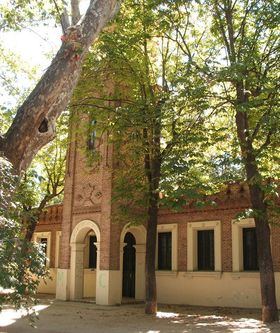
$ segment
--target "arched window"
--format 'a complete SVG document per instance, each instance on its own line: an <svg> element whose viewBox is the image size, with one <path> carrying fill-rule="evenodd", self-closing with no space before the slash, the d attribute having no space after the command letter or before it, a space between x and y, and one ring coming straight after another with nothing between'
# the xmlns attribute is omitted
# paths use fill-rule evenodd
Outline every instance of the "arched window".
<svg viewBox="0 0 280 333"><path fill-rule="evenodd" d="M96 268L97 256L97 249L95 244L97 241L97 237L94 235L90 235L89 238L89 258L88 267L94 269Z"/></svg>
<svg viewBox="0 0 280 333"><path fill-rule="evenodd" d="M87 143L87 148L90 150L95 150L96 138L96 126L97 122L96 120L92 120L89 126L89 131Z"/></svg>

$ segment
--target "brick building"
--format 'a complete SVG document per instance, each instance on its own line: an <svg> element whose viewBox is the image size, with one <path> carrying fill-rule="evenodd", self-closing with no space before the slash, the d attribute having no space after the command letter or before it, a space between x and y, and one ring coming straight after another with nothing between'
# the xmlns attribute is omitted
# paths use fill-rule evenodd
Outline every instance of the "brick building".
<svg viewBox="0 0 280 333"><path fill-rule="evenodd" d="M123 297L132 297L138 300L144 299L145 289L144 271L146 232L145 225L131 225L130 221L115 223L112 218L113 210L112 202L113 146L108 143L105 134L99 145L101 160L96 168L88 168L82 146L86 144L76 131L73 135L68 152L64 200L63 205L50 206L42 217L34 235L34 239L45 243L52 279L46 285L41 283L39 292L54 293L58 299L67 300L95 296L97 304L120 304ZM199 209L191 205L187 206L180 212L176 213L161 209L159 215L156 266L158 301L164 303L221 306L252 307L260 307L260 294L254 226L253 218L235 222L236 214L250 206L248 189L241 185L229 185L225 191L211 198L216 202L216 206L209 206ZM280 285L280 228L272 225L271 245L273 256L277 289ZM277 298L280 304L280 295L278 289Z"/></svg>

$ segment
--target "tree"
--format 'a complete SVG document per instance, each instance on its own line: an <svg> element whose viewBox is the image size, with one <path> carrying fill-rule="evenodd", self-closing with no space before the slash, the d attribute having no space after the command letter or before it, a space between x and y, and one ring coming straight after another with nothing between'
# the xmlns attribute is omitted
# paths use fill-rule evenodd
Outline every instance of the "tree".
<svg viewBox="0 0 280 333"><path fill-rule="evenodd" d="M78 25L64 26L65 32L62 38L62 45L51 64L34 89L19 108L12 124L6 133L0 137L0 153L4 156L13 164L15 170L19 171L27 167L38 150L53 138L55 134L54 128L56 119L66 107L79 77L81 70L83 61L90 47L102 29L111 18L115 15L118 10L119 4L118 0L110 0L106 1L98 0L91 0L87 12ZM78 18L74 13L72 23L75 24Z"/></svg>
<svg viewBox="0 0 280 333"><path fill-rule="evenodd" d="M67 143L67 129L66 125L63 121L65 117L61 117L58 122L58 134L54 141L50 143L40 151L33 161L30 167L22 176L18 191L21 195L20 206L21 215L26 241L31 241L36 227L42 213L46 206L54 202L62 202L62 196L64 189L65 167Z"/></svg>
<svg viewBox="0 0 280 333"><path fill-rule="evenodd" d="M252 209L244 212L245 216L254 217L256 226L262 301L262 317L264 322L270 322L278 319L278 315L275 294L275 286L270 244L270 236L269 219L277 209L275 205L277 198L277 181L279 177L279 97L279 24L279 6L271 1L233 1L229 0L193 2L194 10L190 11L188 5L179 0L172 3L177 12L177 17L170 15L170 11L166 10L166 17L175 24L176 34L169 37L178 43L186 58L186 72L190 67L198 73L208 87L205 97L209 99L209 110L216 110L212 117L216 130L221 132L225 130L231 133L224 137L231 144L220 157L221 167L228 159L234 169L240 171L227 174L233 180L243 180L242 176L245 175L245 180L248 185L251 199ZM187 25L191 25L194 29L192 41L184 36ZM197 21L206 22L203 26L195 25L193 19L196 15ZM221 176L221 168L216 175ZM201 48L201 40L205 47ZM195 51L191 48L195 44ZM217 141L214 135L213 142Z"/></svg>
<svg viewBox="0 0 280 333"><path fill-rule="evenodd" d="M20 195L14 196L18 183L18 177L13 175L10 164L2 162L0 166L1 170L0 195L1 204L0 207L0 258L1 262L0 279L0 310L1 312L3 304L11 303L17 309L23 306L31 315L30 308L34 303L36 291L39 283L39 278L47 278L47 274L44 262L45 258L43 249L38 245L25 240L22 230L22 226L20 214L17 208L20 204L18 200L22 199Z"/></svg>
<svg viewBox="0 0 280 333"><path fill-rule="evenodd" d="M208 96L211 101L212 108L217 108L218 114L226 119L229 125L233 115L235 120L235 126L231 127L235 132L240 151L239 155L244 168L245 178L249 188L252 207L246 214L255 218L256 228L262 302L262 318L264 322L270 322L278 319L278 315L275 294L275 286L270 244L269 214L274 208L277 191L277 185L271 181L271 177L277 181L279 177L279 169L276 164L279 159L279 100L277 96L279 92L279 13L277 5L271 1L227 1L203 1L200 11L209 17L210 12L212 16L207 19L212 31L208 33L209 52L202 65L189 51L189 46L187 40L181 39L180 44L192 64L201 74L209 86ZM266 178L270 177L270 182Z"/></svg>
<svg viewBox="0 0 280 333"><path fill-rule="evenodd" d="M186 202L186 196L198 196L196 188L205 189L202 185L202 173L197 171L203 162L201 149L207 138L203 129L205 117L204 112L207 105L203 101L203 88L199 91L189 86L188 94L196 97L197 104L188 101L185 90L181 90L180 72L182 63L182 55L177 45L164 36L165 31L173 29L164 23L158 27L161 11L158 1L140 1L130 0L125 2L119 17L100 38L85 64L83 74L74 96L72 107L89 110L91 118L97 120L97 127L108 131L116 152L116 165L113 172L114 178L114 206L117 211L114 217L120 220L131 220L135 223L144 221L147 228L146 257L146 300L145 313L156 314L157 306L155 266L158 212L163 194L165 203L177 208ZM199 78L190 72L193 82L199 83ZM108 84L111 88L109 92L104 89ZM92 76L96 78L93 83Z"/></svg>
<svg viewBox="0 0 280 333"><path fill-rule="evenodd" d="M33 314L30 310L32 305L36 302L36 294L38 285L41 280L47 278L49 273L45 266L45 254L41 245L35 244L31 242L32 237L41 214L45 207L55 199L61 199L61 193L63 192L66 150L67 144L67 126L64 122L66 117L60 117L58 125L58 135L55 140L45 147L42 150L33 161L31 166L20 178L14 174L9 163L2 161L1 165L0 210L0 256L1 262L0 285L0 311L3 304L11 304L17 308L25 307L29 314Z"/></svg>
<svg viewBox="0 0 280 333"><path fill-rule="evenodd" d="M1 186L0 215L0 253L2 266L0 278L0 284L3 289L10 288L12 292L1 296L1 303L10 299L18 307L23 304L27 307L32 303L34 294L40 278L45 275L43 253L37 251L36 246L26 240L31 238L39 212L45 204L52 196L57 194L57 188L60 184L59 177L48 177L53 186L52 193L47 193L36 210L27 208L32 214L33 223L31 223L25 236L22 229L22 213L19 208L21 203L26 203L27 198L20 195L27 192L22 190L25 186L21 185L21 191L18 191L20 178L15 175L27 168L38 150L55 137L55 123L58 116L65 110L78 79L82 67L82 63L90 47L102 29L118 10L119 2L115 0L91 0L87 12L80 21L79 0L72 0L72 25L69 27L69 20L66 9L62 9L67 5L66 1L16 1L1 5L1 29L18 29L29 20L56 15L62 24L63 32L61 47L51 64L33 90L18 109L12 123L5 134L0 135L0 182ZM51 3L55 11L49 11ZM8 89L11 80L5 82ZM1 118L5 118L7 111L5 115L1 114ZM1 131L6 129L1 125Z"/></svg>
<svg viewBox="0 0 280 333"><path fill-rule="evenodd" d="M61 195L63 191L65 160L67 141L67 133L68 113L66 112L58 119L57 130L57 134L55 140L42 149L33 161L30 168L22 174L19 187L17 189L17 196L21 204L19 210L23 216L26 232L25 238L30 241L41 213L47 204L49 204L54 198L59 197L61 202ZM3 97L8 94L13 98L8 98L5 104L5 100L2 106L4 110L0 116L2 121L0 131L7 129L12 122L15 110L13 106L15 98L18 97L18 103L25 98L29 91L20 86L18 81L22 80L30 82L35 80L36 68L30 68L16 55L1 48L0 56L3 60L4 66L2 67L0 75L3 80L2 87Z"/></svg>
<svg viewBox="0 0 280 333"><path fill-rule="evenodd" d="M262 302L262 318L264 322L270 322L278 320L278 313L275 292L275 284L270 244L269 211L268 188L265 183L263 170L265 169L263 158L272 147L277 147L279 143L279 100L277 96L279 92L279 18L279 12L275 3L271 1L256 1L223 1L219 2L215 1L210 3L213 14L213 31L217 41L223 48L227 63L222 65L219 71L220 75L219 81L224 83L223 97L228 96L228 103L235 113L236 128L242 159L246 173L246 179L249 189L252 207L251 216L255 218ZM275 152L271 152L270 159L274 160Z"/></svg>

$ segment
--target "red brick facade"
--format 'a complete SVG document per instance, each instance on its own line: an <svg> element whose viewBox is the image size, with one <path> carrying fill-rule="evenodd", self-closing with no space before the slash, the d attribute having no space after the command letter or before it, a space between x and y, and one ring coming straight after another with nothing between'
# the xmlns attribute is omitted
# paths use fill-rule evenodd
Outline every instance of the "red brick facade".
<svg viewBox="0 0 280 333"><path fill-rule="evenodd" d="M98 141L98 148L101 158L89 165L85 152L86 148L85 133L76 129L73 122L71 132L71 141L69 145L65 181L64 201L62 205L51 206L43 213L35 232L50 232L50 267L57 267L56 291L60 290L60 299L74 299L78 294L81 298L83 286L79 281L89 281L83 272L85 252L81 253L86 243L85 238L91 231L98 232L100 236L96 244L98 255L97 265L95 273L96 297L98 304L117 304L121 301L122 271L124 228L130 221L124 221L120 223L113 221L114 205L112 201L113 179L114 167L118 167L118 163L113 161L114 151L105 134ZM158 275L159 294L162 302L177 302L177 296L181 303L198 304L203 305L207 304L233 306L259 306L257 278L258 273L254 272L253 280L247 281L252 275L245 273L240 281L240 273L242 269L236 269L236 252L233 256L233 248L237 248L237 243L233 244L232 236L235 228L231 222L236 219L237 214L250 207L249 193L245 185L237 184L231 184L219 193L208 198L215 205L206 205L202 208L197 208L192 202L178 213L165 209L160 209L158 223L162 231L172 227L172 235L176 235L176 248L172 246L172 258L173 262L171 275ZM204 275L203 279L210 279L201 283L211 283L212 289L208 291L208 299L203 293L198 301L196 288L199 288L200 274L196 275L195 258L196 254L189 254L195 251L193 235L187 233L199 226L207 223L216 230L215 235L215 270L212 275ZM141 240L137 244L136 262L140 263L137 280L139 300L144 298L144 281L145 233L142 228ZM275 272L280 272L280 229L276 222L271 228L271 243ZM228 283L232 283L236 287L225 293ZM82 224L82 229L79 239L75 234ZM173 289L167 288L168 282L172 284ZM174 284L174 276L178 280ZM59 259L54 257L58 255L59 247ZM248 287L243 287L245 281ZM181 293L180 288L187 294ZM61 231L61 236L56 232Z"/></svg>
<svg viewBox="0 0 280 333"><path fill-rule="evenodd" d="M53 270L54 282L47 292L56 293L57 298L66 300L80 298L84 295L95 295L97 304L119 304L122 298L123 256L124 226L132 221L115 222L112 217L116 203L112 203L113 170L118 164L113 161L113 145L107 142L106 134L97 144L101 157L98 162L93 162L89 167L85 152L86 142L81 138L86 137L72 125L71 142L69 146L66 170L64 198L63 205L50 206L42 215L35 232L50 232L50 266ZM240 257L240 249L237 256L235 249L243 242L240 237L234 246L232 239L235 227L231 224L238 214L250 206L248 189L244 185L234 184L228 186L221 192L206 199L216 204L197 208L192 202L178 213L165 209L160 209L158 223L162 233L172 227L172 271L164 274L157 272L158 297L160 302L184 304L254 307L259 306L258 272L242 272L241 260L237 259L240 267L236 269L236 257ZM195 246L196 233L195 228L205 224L215 229L215 272L197 272L195 265L197 252ZM144 272L145 250L145 230L138 228L138 241L136 245L136 286L138 299L143 299L145 293ZM86 237L93 230L97 238L97 268L92 274L84 269ZM276 224L271 227L271 243L275 272L280 272L280 227ZM213 286L209 289L200 292L200 284ZM80 231L80 237L75 233ZM228 290L228 284L233 286Z"/></svg>
<svg viewBox="0 0 280 333"><path fill-rule="evenodd" d="M41 214L39 223L36 228L36 232L51 232L50 257L50 267L54 267L55 265L55 258L56 252L55 254L56 244L56 232L61 230L63 211L63 205L54 205L47 207L47 209Z"/></svg>
<svg viewBox="0 0 280 333"><path fill-rule="evenodd" d="M51 258L50 267L53 267L55 252L55 232L62 230L61 258L60 265L61 268L69 268L69 245L71 230L78 222L87 219L99 220L98 224L101 231L101 252L107 253L100 258L100 266L104 269L119 269L119 245L121 231L125 223L121 224L110 222L110 215L111 211L110 200L111 193L110 184L110 172L105 172L102 176L107 177L104 181L107 186L103 189L102 198L107 197L100 206L86 208L82 211L74 210L74 217L71 217L71 213L61 205L50 206L41 216L39 224L35 232L52 231ZM159 214L159 224L163 224L178 223L178 271L187 271L187 228L188 222L192 222L220 220L222 227L222 272L232 272L232 236L231 223L236 217L236 215L249 206L248 191L241 186L237 185L230 185L227 190L214 198L216 202L218 202L217 206L207 207L201 209L190 207L185 208L182 212L173 212L162 209ZM275 271L280 272L280 227L276 224L271 227L271 244ZM70 190L73 185L71 181L71 186L66 190L65 197L73 197ZM104 215L99 217L97 216L101 211L105 211ZM62 224L62 215L67 223Z"/></svg>

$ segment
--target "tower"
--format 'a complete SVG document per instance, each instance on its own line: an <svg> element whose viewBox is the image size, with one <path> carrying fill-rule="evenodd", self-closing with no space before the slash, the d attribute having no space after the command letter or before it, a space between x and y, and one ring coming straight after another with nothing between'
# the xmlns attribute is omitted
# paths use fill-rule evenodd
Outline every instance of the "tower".
<svg viewBox="0 0 280 333"><path fill-rule="evenodd" d="M87 289L87 295L95 297L98 304L112 304L119 303L121 299L119 261L119 243L120 225L112 223L111 217L112 213L112 184L113 146L108 141L106 132L100 137L96 137L96 129L88 125L93 123L88 114L73 117L71 124L69 149L68 149L63 210L62 232L61 237L59 266L57 278L56 298L61 299L80 299L84 297ZM95 240L91 246L95 246L96 256L96 267L89 267L88 272L85 268L89 265L85 262L93 251L86 249L89 236ZM89 161L89 154L99 153L98 161Z"/></svg>

